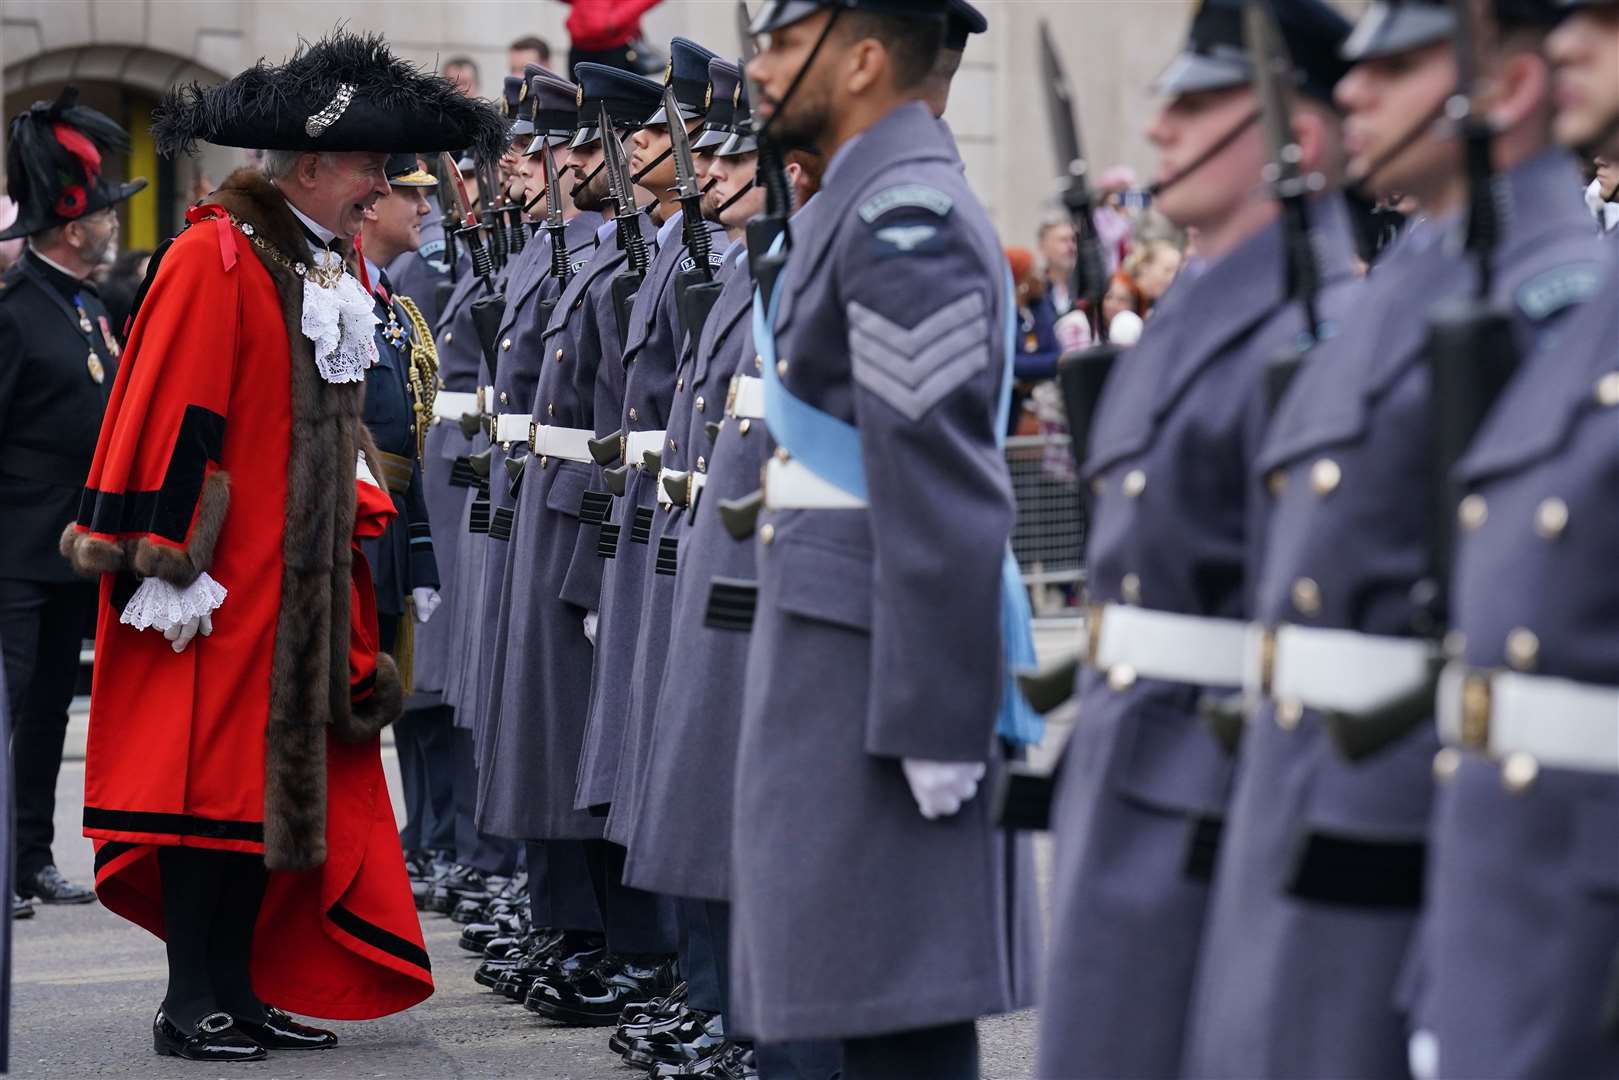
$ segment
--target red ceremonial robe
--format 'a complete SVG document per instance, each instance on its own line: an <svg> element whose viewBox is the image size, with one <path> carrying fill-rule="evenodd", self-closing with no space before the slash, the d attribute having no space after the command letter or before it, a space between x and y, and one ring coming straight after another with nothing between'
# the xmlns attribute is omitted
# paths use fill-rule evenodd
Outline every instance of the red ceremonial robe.
<svg viewBox="0 0 1619 1080"><path fill-rule="evenodd" d="M96 841L97 894L110 909L163 936L157 846L177 844L263 854L271 873L254 943L253 984L264 1001L295 1012L333 1019L365 1019L405 1009L432 993L432 980L380 762L380 730L399 715L402 693L392 661L376 649L374 594L355 539L378 523L357 501L354 461L363 441L359 384L325 384L301 328L304 240L282 196L254 170L239 170L213 198L188 214L191 224L166 252L137 319L112 393L78 521L63 537L64 552L81 571L103 575L86 771L85 833ZM184 588L205 571L228 590L212 630L178 656L160 633L120 624L120 612L142 577L156 576Z"/></svg>

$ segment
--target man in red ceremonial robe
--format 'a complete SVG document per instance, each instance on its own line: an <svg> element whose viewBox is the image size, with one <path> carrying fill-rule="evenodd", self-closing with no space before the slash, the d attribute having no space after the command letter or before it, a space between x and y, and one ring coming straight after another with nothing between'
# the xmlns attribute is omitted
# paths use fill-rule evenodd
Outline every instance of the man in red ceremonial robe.
<svg viewBox="0 0 1619 1080"><path fill-rule="evenodd" d="M346 268L365 208L389 190L383 167L388 151L475 147L498 154L505 128L497 112L393 57L380 39L338 32L274 68L262 63L215 89L179 88L162 102L153 125L160 151L171 154L201 141L269 149L265 169L241 169L187 215L188 228L154 258L109 404L77 522L63 536L63 552L81 572L101 575L98 644L86 768L85 833L96 841L96 890L106 906L166 940L170 983L152 1026L157 1053L213 1062L261 1059L268 1050L332 1047L336 1035L292 1021L281 1009L336 1019L366 1019L405 1009L433 991L380 761L380 730L399 715L403 693L391 659L377 650L374 591L356 542L386 526L387 497L368 482L360 402L365 370L376 359L371 298Z"/></svg>

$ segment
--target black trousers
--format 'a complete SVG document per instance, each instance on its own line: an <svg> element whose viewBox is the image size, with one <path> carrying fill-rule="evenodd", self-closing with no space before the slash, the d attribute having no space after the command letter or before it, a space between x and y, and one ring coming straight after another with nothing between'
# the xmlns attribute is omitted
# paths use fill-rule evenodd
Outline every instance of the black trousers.
<svg viewBox="0 0 1619 1080"><path fill-rule="evenodd" d="M54 583L0 577L0 638L12 726L11 749L14 774L16 817L16 870L19 881L55 862L53 854L55 793L83 639L89 634L97 600L97 586L84 582Z"/></svg>
<svg viewBox="0 0 1619 1080"><path fill-rule="evenodd" d="M201 1019L221 1010L249 1022L264 1022L265 1008L252 989L250 970L253 935L268 876L261 855L165 845L158 850L169 979L163 1003L164 1012L182 1031L193 1032Z"/></svg>
<svg viewBox="0 0 1619 1080"><path fill-rule="evenodd" d="M602 933L603 928L585 845L591 842L575 839L526 840L525 848L529 877L530 909L533 926L558 931Z"/></svg>
<svg viewBox="0 0 1619 1080"><path fill-rule="evenodd" d="M452 728L455 770L454 778L455 862L473 867L487 874L506 876L514 873L522 847L520 842L483 834L476 826L475 813L478 785L473 731L462 728Z"/></svg>
<svg viewBox="0 0 1619 1080"><path fill-rule="evenodd" d="M401 843L406 852L425 851L450 856L456 848L455 789L454 782L455 759L453 711L449 706L436 705L418 709L408 708L393 726L407 820L401 831Z"/></svg>
<svg viewBox="0 0 1619 1080"><path fill-rule="evenodd" d="M975 1022L968 1022L870 1037L843 1040L843 1080L979 1080L979 1049Z"/></svg>
<svg viewBox="0 0 1619 1080"><path fill-rule="evenodd" d="M622 882L625 857L624 848L605 840L584 841L609 953L621 956L669 955L677 951L678 935L672 898L627 886Z"/></svg>

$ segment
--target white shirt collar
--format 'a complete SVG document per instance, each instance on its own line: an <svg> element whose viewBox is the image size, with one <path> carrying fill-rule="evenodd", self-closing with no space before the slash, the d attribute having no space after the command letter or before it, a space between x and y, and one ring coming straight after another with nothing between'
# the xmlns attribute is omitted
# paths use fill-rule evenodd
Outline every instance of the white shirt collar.
<svg viewBox="0 0 1619 1080"><path fill-rule="evenodd" d="M287 205L293 214L316 236L321 240L322 244L329 245L335 239L337 234L333 231L323 226L304 213L288 199Z"/></svg>
<svg viewBox="0 0 1619 1080"><path fill-rule="evenodd" d="M364 262L368 277L374 291L381 284L381 270L376 263L372 261L369 257L365 257Z"/></svg>
<svg viewBox="0 0 1619 1080"><path fill-rule="evenodd" d="M71 279L77 281L82 281L88 275L80 275L73 272L46 256L30 241L27 247L33 256L53 269Z"/></svg>

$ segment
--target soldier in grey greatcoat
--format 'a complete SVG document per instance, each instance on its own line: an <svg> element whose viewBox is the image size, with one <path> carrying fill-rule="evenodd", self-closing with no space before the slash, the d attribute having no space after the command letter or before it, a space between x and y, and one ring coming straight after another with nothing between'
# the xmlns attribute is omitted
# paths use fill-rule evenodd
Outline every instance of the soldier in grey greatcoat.
<svg viewBox="0 0 1619 1080"><path fill-rule="evenodd" d="M1157 86L1167 98L1147 133L1160 152L1158 207L1179 225L1198 229L1199 256L1155 309L1142 338L1114 367L1097 410L1082 475L1094 498L1088 538L1089 651L1077 685L1081 718L1063 754L1052 815L1055 849L1051 940L1042 999L1039 1077L1171 1077L1177 1074L1213 862L1230 784L1232 759L1199 714L1202 701L1222 701L1241 687L1240 652L1248 610L1248 549L1259 507L1246 479L1268 418L1268 369L1316 335L1333 333L1353 277L1351 237L1342 201L1331 193L1311 201L1308 213L1323 291L1314 308L1323 325L1310 327L1288 292L1282 212L1261 185L1269 153L1260 126L1249 126L1258 104L1238 0L1205 0L1194 17L1185 50L1171 62ZM1329 101L1348 24L1324 4L1311 1L1278 6L1278 23L1300 81L1292 119L1305 173L1322 173L1330 188L1339 159L1337 123Z"/></svg>
<svg viewBox="0 0 1619 1080"><path fill-rule="evenodd" d="M1619 847L1613 827L1619 815L1619 581L1610 569L1619 541L1619 338L1619 243L1605 239L1605 274L1591 299L1546 346L1526 357L1454 473L1463 518L1454 565L1452 627L1461 651L1443 678L1437 718L1444 747L1433 760L1438 783L1431 832L1418 1011L1429 1045L1414 1041L1414 1061L1432 1076L1619 1076ZM1619 5L1610 0L1569 0L1569 18L1550 36L1548 52L1559 75L1558 140L1587 156L1619 157Z"/></svg>
<svg viewBox="0 0 1619 1080"><path fill-rule="evenodd" d="M1438 737L1427 718L1406 730L1370 721L1381 704L1424 692L1439 633L1431 518L1434 432L1448 428L1433 397L1425 347L1434 302L1475 290L1478 268L1459 251L1468 181L1455 129L1432 123L1458 85L1450 5L1433 0L1372 7L1345 52L1355 66L1336 87L1350 136L1351 166L1379 195L1397 191L1415 200L1431 221L1378 264L1354 305L1367 316L1348 322L1308 360L1276 413L1250 474L1252 490L1265 492L1265 528L1258 538L1251 667L1258 702L1244 736L1200 966L1184 1071L1192 1076L1403 1077L1408 1073L1409 993L1399 985L1415 954ZM1482 107L1492 117L1502 223L1491 299L1509 310L1519 346L1547 341L1596 283L1598 250L1570 157L1549 147L1550 77L1539 49L1553 9L1547 0L1492 0L1480 24ZM1475 657L1503 645L1480 640ZM1463 531L1478 524L1464 506Z"/></svg>
<svg viewBox="0 0 1619 1080"><path fill-rule="evenodd" d="M845 1078L977 1076L976 1016L1022 1007L1032 997L1031 880L1022 874L977 785L994 781L1003 764L995 727L1001 698L1001 571L1014 511L995 433L1006 370L1010 280L996 233L964 180L952 141L923 101L944 35L945 0L824 5L788 0L767 5L753 29L770 35L748 69L766 97L757 105L772 140L817 149L828 162L813 229L793 235L786 266L766 297L760 348L769 431L782 448L766 471L767 510L758 531L759 605L748 660L737 762L733 839L732 1008L735 1029L764 1041L841 1039ZM844 78L838 60L857 46L867 60L859 77Z"/></svg>

